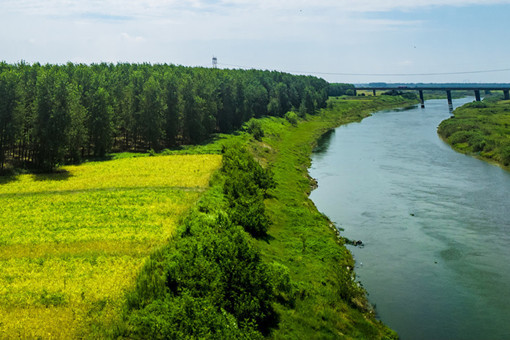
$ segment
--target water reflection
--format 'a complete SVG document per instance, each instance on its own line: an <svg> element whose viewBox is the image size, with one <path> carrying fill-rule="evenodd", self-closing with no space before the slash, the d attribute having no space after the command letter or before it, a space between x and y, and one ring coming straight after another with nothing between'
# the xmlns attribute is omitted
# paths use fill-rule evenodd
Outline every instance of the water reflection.
<svg viewBox="0 0 510 340"><path fill-rule="evenodd" d="M320 137L316 146L313 151L315 155L320 155L325 153L328 151L332 138L337 130L332 129L327 132Z"/></svg>

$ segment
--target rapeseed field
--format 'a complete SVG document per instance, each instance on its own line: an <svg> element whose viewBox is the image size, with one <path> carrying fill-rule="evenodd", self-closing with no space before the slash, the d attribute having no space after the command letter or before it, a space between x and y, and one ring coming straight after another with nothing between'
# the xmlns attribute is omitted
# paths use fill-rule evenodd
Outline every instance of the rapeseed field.
<svg viewBox="0 0 510 340"><path fill-rule="evenodd" d="M126 292L133 286L137 274L149 255L170 239L181 216L193 205L208 186L212 172L221 166L221 155L180 155L170 156L127 158L102 162L91 162L80 165L62 167L54 174L32 174L0 179L0 338L38 338L49 339L72 338L93 338L104 327L115 324Z"/></svg>

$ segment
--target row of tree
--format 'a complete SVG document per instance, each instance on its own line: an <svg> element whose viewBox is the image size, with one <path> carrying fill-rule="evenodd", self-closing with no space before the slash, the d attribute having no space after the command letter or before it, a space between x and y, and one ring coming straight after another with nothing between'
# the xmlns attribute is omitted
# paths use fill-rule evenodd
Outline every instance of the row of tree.
<svg viewBox="0 0 510 340"><path fill-rule="evenodd" d="M15 65L0 62L0 161L2 168L7 161L19 166L32 166L44 170L50 170L58 164L76 162L87 157L100 157L111 151L161 149L183 144L201 143L213 133L229 133L251 118L265 115L282 116L291 109L302 113L313 113L319 108L324 107L327 99L328 83L320 78L308 76L298 76L272 71L246 70L225 70L158 64L79 64L53 65L27 64L23 62Z"/></svg>

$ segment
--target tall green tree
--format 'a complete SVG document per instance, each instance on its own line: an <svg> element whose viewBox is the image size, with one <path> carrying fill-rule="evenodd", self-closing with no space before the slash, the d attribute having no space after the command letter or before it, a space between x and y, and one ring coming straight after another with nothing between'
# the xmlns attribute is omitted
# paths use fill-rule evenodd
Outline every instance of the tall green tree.
<svg viewBox="0 0 510 340"><path fill-rule="evenodd" d="M18 81L17 76L13 71L8 70L0 73L0 160L1 168L3 170L7 151L11 148L16 136L19 132L16 122L15 112L17 104L17 93L16 89Z"/></svg>
<svg viewBox="0 0 510 340"><path fill-rule="evenodd" d="M92 96L91 105L89 111L89 132L91 144L93 145L94 155L101 157L111 150L113 131L113 109L110 103L110 97L107 91L103 87L99 87Z"/></svg>
<svg viewBox="0 0 510 340"><path fill-rule="evenodd" d="M164 77L164 81L163 85L164 89L164 97L166 108L164 113L165 123L165 134L166 146L169 147L174 146L176 143L177 136L179 129L179 115L178 102L179 104L178 89L179 85L178 84L179 80L177 76L173 73L167 72Z"/></svg>
<svg viewBox="0 0 510 340"><path fill-rule="evenodd" d="M160 149L160 143L164 136L164 122L165 112L167 108L161 87L154 77L151 76L143 86L142 92L140 96L140 117L142 118L141 123L142 123L141 130L144 140L148 142L148 147L156 150Z"/></svg>
<svg viewBox="0 0 510 340"><path fill-rule="evenodd" d="M36 115L35 134L36 165L41 169L48 171L53 169L57 164L65 162L66 157L74 157L78 152L79 145L83 139L83 132L82 128L83 124L84 114L83 108L78 101L76 87L71 84L66 73L55 67L48 70L42 71L37 81Z"/></svg>

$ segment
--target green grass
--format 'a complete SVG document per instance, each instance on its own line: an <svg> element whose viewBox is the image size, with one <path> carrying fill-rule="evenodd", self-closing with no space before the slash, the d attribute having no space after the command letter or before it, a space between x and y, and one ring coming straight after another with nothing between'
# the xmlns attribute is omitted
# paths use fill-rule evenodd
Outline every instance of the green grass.
<svg viewBox="0 0 510 340"><path fill-rule="evenodd" d="M271 336L276 339L293 338L309 339L314 338L393 338L397 335L375 319L362 291L357 287L352 270L354 263L351 255L338 237L330 221L318 211L308 197L312 185L307 172L310 165L310 154L319 137L327 131L339 125L361 120L375 110L405 105L403 98L383 96L375 99L368 97L330 99L329 109L323 110L320 115L309 117L306 121L302 121L295 127L282 119L269 118L261 121L266 136L260 143L252 140L250 146L257 157L274 171L277 187L270 193L274 196L266 201L269 216L273 222L273 226L269 229L270 241L260 240L255 241L267 262L277 261L289 268L292 279L298 287L300 296L294 309L279 305L281 320L279 329Z"/></svg>
<svg viewBox="0 0 510 340"><path fill-rule="evenodd" d="M438 128L439 135L457 151L467 154L475 156L490 162L494 162L504 167L510 166L510 101L499 101L485 100L482 102L477 102L469 103L459 108L454 111L454 117L446 120L441 123Z"/></svg>

